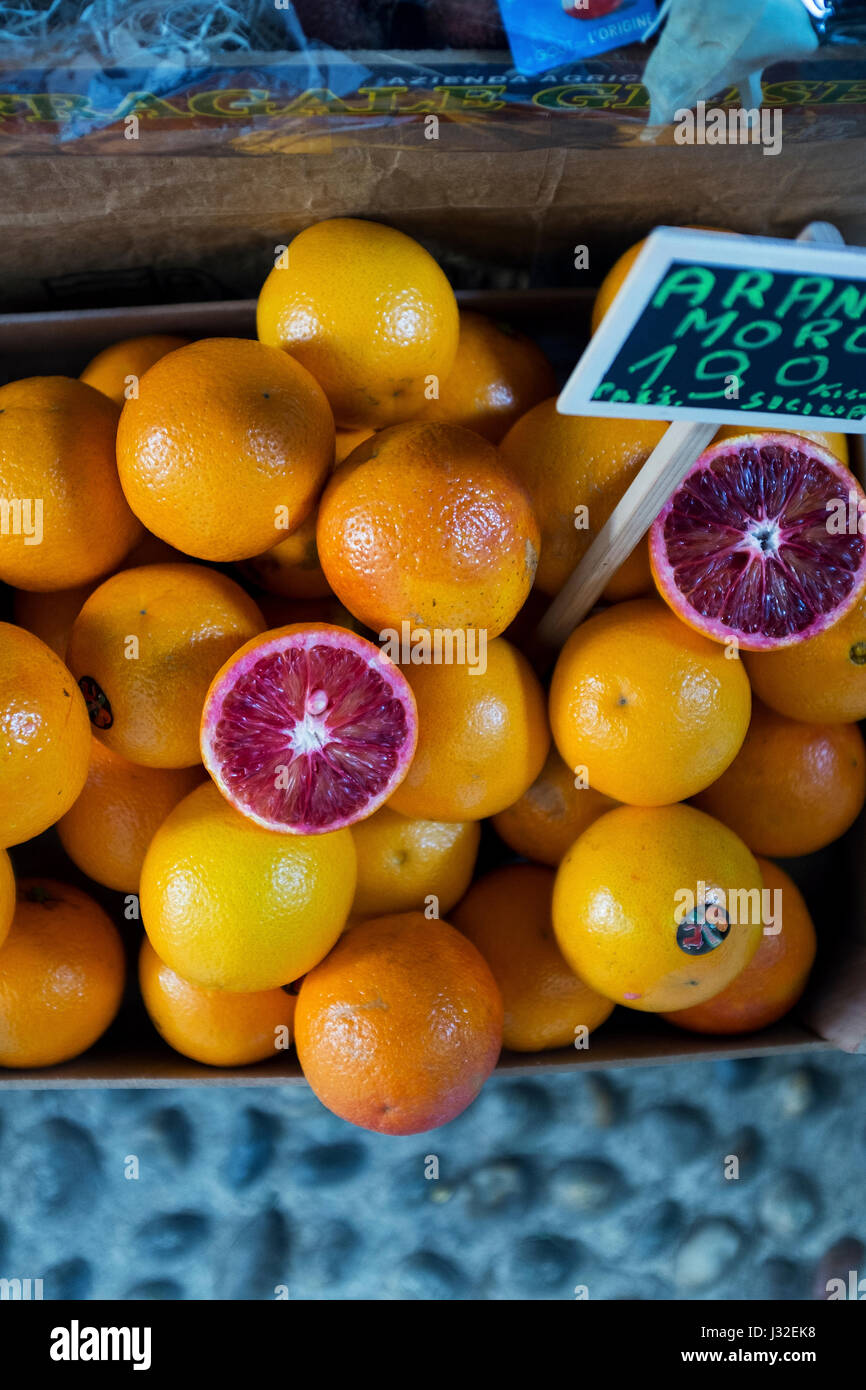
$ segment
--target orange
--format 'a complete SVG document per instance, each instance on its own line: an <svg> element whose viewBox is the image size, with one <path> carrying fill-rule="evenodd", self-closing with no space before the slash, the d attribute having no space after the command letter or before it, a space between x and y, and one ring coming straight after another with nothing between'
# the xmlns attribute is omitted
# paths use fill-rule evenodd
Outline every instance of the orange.
<svg viewBox="0 0 866 1390"><path fill-rule="evenodd" d="M372 427L367 426L362 428L352 429L336 429L335 464L339 465L344 462L357 446L371 438L375 431Z"/></svg>
<svg viewBox="0 0 866 1390"><path fill-rule="evenodd" d="M724 990L755 954L762 937L761 873L753 856L738 837L719 822L687 805L658 807L620 807L599 818L581 835L559 866L553 897L553 922L558 943L568 963L586 984L610 999L639 1011L661 1012L700 1003Z"/></svg>
<svg viewBox="0 0 866 1390"><path fill-rule="evenodd" d="M15 623L35 635L49 647L61 660L65 661L69 638L73 624L85 601L97 586L98 580L72 589L40 593L17 590L14 595L13 608Z"/></svg>
<svg viewBox="0 0 866 1390"><path fill-rule="evenodd" d="M322 1104L342 1118L364 1128L390 1134L414 1134L448 1123L474 1100L495 1065L501 1046L503 1015L502 999L489 967L475 947L449 924L414 913L381 917L356 925L301 983L295 1019L297 1052L305 1077Z"/></svg>
<svg viewBox="0 0 866 1390"><path fill-rule="evenodd" d="M65 590L85 584L114 569L143 534L141 526L127 505L118 477L114 451L119 409L94 388L73 379L54 376L14 381L0 388L0 495L9 509L0 543L0 579L18 588L37 591Z"/></svg>
<svg viewBox="0 0 866 1390"><path fill-rule="evenodd" d="M0 1067L35 1068L57 1065L86 1051L105 1032L117 1013L124 989L125 959L120 935L103 909L86 892L49 879L20 880L14 922L0 952Z"/></svg>
<svg viewBox="0 0 866 1390"><path fill-rule="evenodd" d="M269 592L287 597L316 598L329 596L331 590L319 563L316 542L317 517L314 513L284 540L262 554L247 561L242 567L244 574Z"/></svg>
<svg viewBox="0 0 866 1390"><path fill-rule="evenodd" d="M737 755L748 730L751 700L749 683L740 660L728 657L725 648L682 624L657 598L623 602L583 622L571 635L557 660L550 691L550 721L557 748L570 768L584 768L589 785L617 800L637 805L662 805L690 797L717 779Z"/></svg>
<svg viewBox="0 0 866 1390"><path fill-rule="evenodd" d="M80 380L95 388L122 407L130 390L137 391L138 381L151 366L167 354L190 343L188 338L166 334L152 334L122 340L105 348L92 359L80 374Z"/></svg>
<svg viewBox="0 0 866 1390"><path fill-rule="evenodd" d="M849 465L849 453L847 437L843 434L834 432L803 430L785 431L814 442L825 448L844 464ZM748 432L748 428L741 426L732 425L721 428L714 437L713 443L728 438L737 438Z"/></svg>
<svg viewBox="0 0 866 1390"><path fill-rule="evenodd" d="M281 987L250 993L233 993L200 987L184 979L161 961L145 936L139 958L139 982L145 1007L156 1029L167 1044L183 1055L207 1065L225 1067L250 1065L284 1053L291 1037L296 1003L296 997Z"/></svg>
<svg viewBox="0 0 866 1390"><path fill-rule="evenodd" d="M331 588L351 612L374 631L400 630L402 622L426 628L486 628L489 638L499 635L517 614L532 586L538 556L539 532L525 489L503 466L497 448L471 431L447 424L412 423L384 430L359 446L331 478L320 503L317 532L319 559Z"/></svg>
<svg viewBox="0 0 866 1390"><path fill-rule="evenodd" d="M15 910L16 894L16 887L14 874L10 858L5 850L0 849L0 946L5 939L11 926Z"/></svg>
<svg viewBox="0 0 866 1390"><path fill-rule="evenodd" d="M555 874L549 869L531 863L501 867L476 882L453 915L454 924L474 943L489 964L501 992L504 1005L503 1046L514 1051L531 1052L574 1045L578 1037L584 1038L608 1018L614 1006L611 1001L586 986L567 965L553 933L551 910Z"/></svg>
<svg viewBox="0 0 866 1390"><path fill-rule="evenodd" d="M764 924L782 929L763 934L757 952L739 975L721 992L706 1002L665 1015L668 1021L690 1031L712 1034L734 1034L754 1032L776 1022L794 1006L803 993L816 953L816 934L808 908L796 884L783 870L769 860L759 858L758 862L772 914L779 913L775 922Z"/></svg>
<svg viewBox="0 0 866 1390"><path fill-rule="evenodd" d="M296 529L310 513L334 458L335 438L332 414L320 387L300 364L276 349L250 340L225 338L195 342L159 360L141 380L138 398L126 401L118 428L117 457L121 481L130 506L151 533L189 555L213 561L235 561L258 555Z"/></svg>
<svg viewBox="0 0 866 1390"><path fill-rule="evenodd" d="M591 332L594 334L605 316L628 273L645 243L645 239L642 239L629 248L621 255L605 277L597 293L593 306L591 325ZM688 224L691 229L718 232L723 232L727 229L705 226L698 224Z"/></svg>
<svg viewBox="0 0 866 1390"><path fill-rule="evenodd" d="M415 240L394 229L361 219L328 219L305 229L292 240L283 264L277 264L265 281L257 306L257 326L260 342L285 349L321 383L340 427L382 426L409 419L422 407L431 377L445 382L456 357L458 338L458 309L452 288L436 262Z"/></svg>
<svg viewBox="0 0 866 1390"><path fill-rule="evenodd" d="M579 834L600 815L614 808L617 802L588 786L576 784L575 774L565 764L555 748L551 748L543 768L533 783L515 803L493 817L493 825L499 836L515 852L539 863L556 867Z"/></svg>
<svg viewBox="0 0 866 1390"><path fill-rule="evenodd" d="M602 598L609 602L618 602L655 593L649 553L649 537L647 533L613 575L603 591Z"/></svg>
<svg viewBox="0 0 866 1390"><path fill-rule="evenodd" d="M402 668L417 701L419 732L416 754L403 782L392 795L388 804L402 815L450 821L476 820L492 816L512 805L530 787L541 770L551 745L541 686L524 656L502 638L486 645L486 669L466 665L429 664Z"/></svg>
<svg viewBox="0 0 866 1390"><path fill-rule="evenodd" d="M264 829L233 809L209 780L180 802L158 829L148 849L141 875L140 896L142 917L150 942L161 959L184 979L207 988L247 993L276 988L298 979L322 959L340 935L350 910L356 881L356 856L351 834L347 829L312 836L288 835Z"/></svg>
<svg viewBox="0 0 866 1390"><path fill-rule="evenodd" d="M853 823L866 801L866 750L857 725L794 722L755 702L747 736L738 755L719 779L696 799L696 804L734 829L755 853L786 858L811 853L839 838Z"/></svg>
<svg viewBox="0 0 866 1390"><path fill-rule="evenodd" d="M57 821L70 808L85 784L92 738L85 703L71 673L60 659L37 637L11 624L0 623L0 846L14 845L35 837Z"/></svg>
<svg viewBox="0 0 866 1390"><path fill-rule="evenodd" d="M591 544L627 488L668 427L664 422L567 416L557 413L555 397L535 406L511 428L501 445L502 459L527 488L541 528L541 551L535 585L551 597L557 594ZM614 576L612 584L620 580L619 596L639 592L646 587L646 576L637 568L636 575ZM640 548L635 567L639 567L644 550Z"/></svg>
<svg viewBox="0 0 866 1390"><path fill-rule="evenodd" d="M100 884L124 893L137 893L141 869L148 846L156 830L176 804L202 780L204 773L200 766L175 770L138 766L119 756L95 738L91 742L90 768L84 788L72 807L58 823L58 832L65 851L80 870Z"/></svg>
<svg viewBox="0 0 866 1390"><path fill-rule="evenodd" d="M183 768L200 763L199 729L204 699L213 676L235 650L264 629L264 619L256 604L236 583L217 571L189 563L144 566L119 573L102 583L86 601L74 623L67 653L69 665L84 692L93 725L106 746L130 761L154 768Z"/></svg>
<svg viewBox="0 0 866 1390"><path fill-rule="evenodd" d="M474 430L495 444L499 443L513 424L528 410L555 392L557 385L553 367L541 349L526 335L475 311L461 310L457 354L451 371L439 387L438 398L427 400L415 418L460 425Z"/></svg>
<svg viewBox="0 0 866 1390"><path fill-rule="evenodd" d="M472 878L480 839L480 828L477 822L442 822L404 817L385 805L368 818L351 826L358 862L357 886L352 909L353 915L368 917L425 908L434 896L436 914L448 913L464 894Z"/></svg>
<svg viewBox="0 0 866 1390"><path fill-rule="evenodd" d="M792 719L822 723L850 723L866 718L866 597L865 593L841 619L823 632L800 643L774 651L745 653L744 660L754 693L771 709Z"/></svg>

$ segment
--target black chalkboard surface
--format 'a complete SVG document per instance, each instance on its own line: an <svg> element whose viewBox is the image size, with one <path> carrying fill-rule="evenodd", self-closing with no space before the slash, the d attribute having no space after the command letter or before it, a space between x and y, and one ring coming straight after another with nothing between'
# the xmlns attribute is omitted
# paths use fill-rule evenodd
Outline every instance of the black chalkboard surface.
<svg viewBox="0 0 866 1390"><path fill-rule="evenodd" d="M783 429L825 427L866 434L866 250L662 227L651 234L560 397L559 410L565 414L703 421Z"/></svg>

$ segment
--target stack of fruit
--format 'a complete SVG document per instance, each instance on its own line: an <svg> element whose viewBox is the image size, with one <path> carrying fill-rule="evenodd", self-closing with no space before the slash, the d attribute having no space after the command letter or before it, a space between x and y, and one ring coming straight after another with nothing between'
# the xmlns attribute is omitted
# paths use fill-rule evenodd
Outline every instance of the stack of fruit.
<svg viewBox="0 0 866 1390"><path fill-rule="evenodd" d="M866 797L866 760L856 721L866 714L866 547L857 529L830 527L828 515L864 500L838 436L719 436L556 659L538 657L532 630L663 433L663 425L558 416L553 369L533 341L458 306L441 269L413 239L382 226L345 218L302 231L268 276L258 304L258 340L145 338L107 348L78 378L32 378L0 388L0 578L14 588L14 623L0 624L0 845L16 847L55 825L70 861L115 897L113 920L85 891L53 880L19 880L0 849L0 1066L26 1068L57 1064L87 1049L113 1021L124 987L124 934L140 919L139 991L156 1030L181 1054L218 1067L264 1061L294 1044L306 1078L325 1105L352 1122L389 1133L414 1133L448 1121L473 1100L505 1047L526 1052L586 1043L616 1006L665 1014L678 1026L708 1032L754 1031L780 1017L802 993L816 947L810 916L792 880L768 859L816 851L850 827ZM474 878L483 824L500 866Z"/></svg>

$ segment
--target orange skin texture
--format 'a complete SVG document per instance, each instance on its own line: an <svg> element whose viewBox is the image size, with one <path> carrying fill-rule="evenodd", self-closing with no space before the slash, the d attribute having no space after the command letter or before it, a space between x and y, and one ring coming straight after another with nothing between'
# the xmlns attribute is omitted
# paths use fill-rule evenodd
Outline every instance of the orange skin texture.
<svg viewBox="0 0 866 1390"><path fill-rule="evenodd" d="M414 912L368 920L353 927L319 966L305 976L300 988L295 1018L297 1053L307 1081L321 1102L340 1117L363 1128L389 1134L418 1134L445 1124L463 1111L475 1098L495 1066L502 1045L503 1001L490 969L477 949L448 923Z"/></svg>
<svg viewBox="0 0 866 1390"><path fill-rule="evenodd" d="M403 621L425 628L484 627L491 638L503 632L522 606L532 586L538 559L540 533L525 489L504 466L495 446L457 425L412 423L382 431L358 447L332 477L320 502L317 535L319 559L330 586L349 611L375 631L400 629Z"/></svg>
<svg viewBox="0 0 866 1390"><path fill-rule="evenodd" d="M281 1039L292 1036L296 997L282 988L246 993L229 994L224 991L204 989L185 980L161 961L145 936L139 958L139 983L145 1007L156 1030L168 1045L181 1054L203 1064L218 1067L245 1066L285 1054Z"/></svg>
<svg viewBox="0 0 866 1390"><path fill-rule="evenodd" d="M0 623L0 845L7 846L27 841L51 826L69 809L85 785L92 736L86 706L72 674L60 659L37 637L11 624Z"/></svg>
<svg viewBox="0 0 866 1390"><path fill-rule="evenodd" d="M556 749L552 747L542 770L521 798L510 807L493 817L493 825L500 838L515 852L535 862L555 868L580 834L599 816L614 808L619 803L590 787L575 787L575 775L565 764Z"/></svg>
<svg viewBox="0 0 866 1390"><path fill-rule="evenodd" d="M276 349L250 340L225 338L197 341L159 360L141 379L138 398L124 404L117 436L117 459L122 487L133 510L153 534L186 554L205 560L227 562L257 556L286 537L286 521L295 530L311 512L334 458L335 436L332 414L320 386L300 364Z"/></svg>
<svg viewBox="0 0 866 1390"><path fill-rule="evenodd" d="M866 799L866 750L859 728L853 724L813 724L786 719L755 701L749 730L741 750L726 772L694 802L735 830L756 854L786 858L812 853L839 838L855 821Z"/></svg>
<svg viewBox="0 0 866 1390"><path fill-rule="evenodd" d="M587 767L590 786L620 801L643 806L668 804L692 796L718 778L736 757L748 730L751 702L749 683L740 660L727 658L723 647L682 624L657 598L620 603L580 624L567 641L555 666L550 693L550 722L556 746L570 768Z"/></svg>
<svg viewBox="0 0 866 1390"><path fill-rule="evenodd" d="M472 429L495 444L499 443L514 423L527 411L557 391L556 375L550 362L542 351L529 337L474 311L462 310L460 314L460 333L454 365L446 380L440 384L438 400L428 400L417 414L416 419L456 424Z"/></svg>
<svg viewBox="0 0 866 1390"><path fill-rule="evenodd" d="M535 585L551 598L559 592L667 428L666 423L558 415L555 396L534 407L512 427L500 445L503 460L526 487L541 528L541 551ZM613 585L620 579L619 594L640 592L646 578L637 570L636 575L614 576ZM575 524L577 506L588 508L588 524L579 529Z"/></svg>
<svg viewBox="0 0 866 1390"><path fill-rule="evenodd" d="M72 807L58 823L58 832L65 851L78 868L96 882L120 892L137 894L141 870L148 846L158 827L171 811L205 777L201 766L181 769L150 768L134 764L112 752L95 737L91 742L91 760L86 784Z"/></svg>
<svg viewBox="0 0 866 1390"><path fill-rule="evenodd" d="M0 579L20 589L44 592L79 587L116 568L142 535L142 528L124 498L117 472L115 441L119 413L117 407L98 391L72 378L55 376L24 379L0 387L0 473L4 498L42 500L42 541L36 545L25 533L4 535L0 556Z"/></svg>
<svg viewBox="0 0 866 1390"><path fill-rule="evenodd" d="M852 723L866 718L866 597L865 593L839 621L823 632L800 643L774 651L744 653L744 660L754 693L763 702L778 713L792 719L820 723Z"/></svg>
<svg viewBox="0 0 866 1390"><path fill-rule="evenodd" d="M126 403L127 377L141 378L147 370L165 355L188 344L190 340L183 336L165 334L141 335L123 340L106 347L90 361L80 374L79 379L107 396L120 408Z"/></svg>
<svg viewBox="0 0 866 1390"><path fill-rule="evenodd" d="M89 895L72 886L45 879L20 880L14 921L0 952L0 1066L11 1068L41 1068L58 1064L84 1053L105 1032L118 1011L124 989L125 959L121 937L109 917Z"/></svg>
<svg viewBox="0 0 866 1390"><path fill-rule="evenodd" d="M352 910L354 916L368 917L424 909L428 895L437 896L439 913L448 913L466 892L472 877L480 840L480 827L477 822L443 822L403 817L386 804L372 815L351 827L358 860L358 879Z"/></svg>
<svg viewBox="0 0 866 1390"><path fill-rule="evenodd" d="M233 580L201 565L149 565L121 572L106 580L86 601L73 626L67 655L76 680L87 677L97 682L109 702L114 721L109 728L97 726L99 739L112 751L133 762L156 768L184 768L200 763L199 730L202 707L211 680L230 655L266 625L258 606ZM129 637L138 638L138 658L127 659Z"/></svg>
<svg viewBox="0 0 866 1390"><path fill-rule="evenodd" d="M654 593L655 589L650 560L647 534L642 539L612 577L603 592L602 597L606 602L620 602Z"/></svg>
<svg viewBox="0 0 866 1390"><path fill-rule="evenodd" d="M538 776L549 752L550 740L541 685L524 656L502 638L487 645L487 670L475 674L468 665L429 664L402 668L417 701L419 734L415 756L406 776L389 800L389 807L403 815L447 821L477 820L493 816L518 800Z"/></svg>
<svg viewBox="0 0 866 1390"><path fill-rule="evenodd" d="M415 240L392 228L359 219L326 219L300 232L290 244L287 267L274 267L265 281L257 305L257 331L261 342L286 350L321 383L340 428L380 427L409 419L424 405L427 380L430 375L446 380L456 357L459 327L457 303L448 280L433 258Z"/></svg>
<svg viewBox="0 0 866 1390"><path fill-rule="evenodd" d="M559 868L554 889L553 918L555 934L566 961L587 985L615 1002L644 1012L666 1012L710 999L731 983L756 953L763 935L761 922L734 924L717 947L703 954L688 953L677 942L677 928L683 917L677 913L683 891L698 895L700 882L723 890L726 896L736 890L761 889L762 881L758 864L744 843L721 823L687 805L656 807L620 807L597 819L572 846Z"/></svg>
<svg viewBox="0 0 866 1390"><path fill-rule="evenodd" d="M532 863L501 867L474 884L453 915L454 923L486 958L502 994L504 1006L503 1047L520 1052L534 1052L574 1045L578 1028L585 1027L590 1033L608 1018L615 1005L583 983L568 966L554 937L551 910L555 874L549 869Z"/></svg>
<svg viewBox="0 0 866 1390"><path fill-rule="evenodd" d="M796 884L781 868L770 861L759 857L758 862L766 889L772 893L781 892L782 931L762 935L760 947L747 966L724 990L705 1003L664 1015L668 1021L689 1031L705 1034L738 1034L754 1032L771 1025L790 1011L804 991L816 954L816 934L808 908Z"/></svg>
<svg viewBox="0 0 866 1390"><path fill-rule="evenodd" d="M359 445L372 437L376 432L374 428L369 426L355 429L336 429L335 465L338 466L343 463L354 450Z"/></svg>
<svg viewBox="0 0 866 1390"><path fill-rule="evenodd" d="M141 875L140 896L142 917L147 935L160 958L184 979L209 989L248 993L278 988L299 978L325 956L339 937L350 912L356 882L356 855L350 832L345 829L309 836L283 834L263 828L233 809L209 779L180 802L158 829L148 849Z"/></svg>
<svg viewBox="0 0 866 1390"><path fill-rule="evenodd" d="M0 947L5 939L11 926L15 911L16 897L16 887L13 869L8 853L4 850L0 850Z"/></svg>

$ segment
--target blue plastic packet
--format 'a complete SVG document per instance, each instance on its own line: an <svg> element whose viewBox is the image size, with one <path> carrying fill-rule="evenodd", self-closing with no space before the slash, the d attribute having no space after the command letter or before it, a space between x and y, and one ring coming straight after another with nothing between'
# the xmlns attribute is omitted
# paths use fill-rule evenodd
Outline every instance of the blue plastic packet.
<svg viewBox="0 0 866 1390"><path fill-rule="evenodd" d="M515 65L520 72L531 75L580 59L584 59L643 39L657 18L656 0L499 0L503 23L507 33Z"/></svg>

